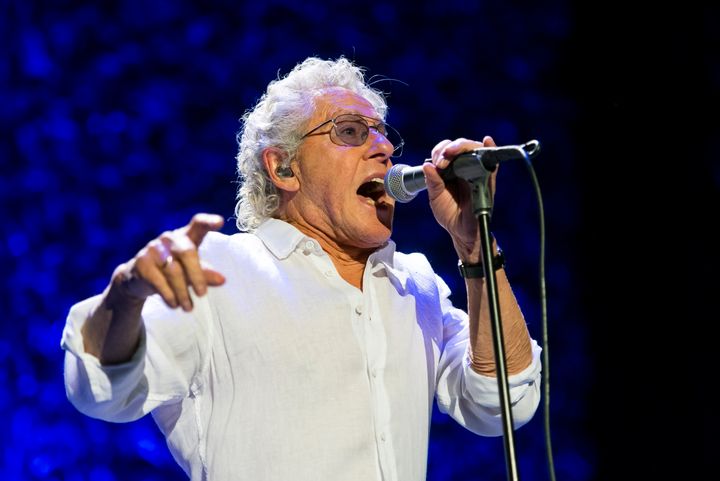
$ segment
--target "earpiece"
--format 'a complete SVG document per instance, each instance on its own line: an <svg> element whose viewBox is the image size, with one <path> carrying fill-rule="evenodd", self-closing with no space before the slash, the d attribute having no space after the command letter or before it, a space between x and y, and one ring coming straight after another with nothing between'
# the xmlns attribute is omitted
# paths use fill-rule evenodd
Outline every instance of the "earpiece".
<svg viewBox="0 0 720 481"><path fill-rule="evenodd" d="M281 167L283 166L276 168L276 174L281 177L293 177L294 175L293 171L288 167Z"/></svg>

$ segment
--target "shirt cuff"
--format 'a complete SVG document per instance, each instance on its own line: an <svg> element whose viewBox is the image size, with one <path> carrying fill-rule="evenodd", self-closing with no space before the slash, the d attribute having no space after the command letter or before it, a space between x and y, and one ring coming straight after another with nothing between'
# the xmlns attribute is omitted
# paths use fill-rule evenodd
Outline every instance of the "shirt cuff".
<svg viewBox="0 0 720 481"><path fill-rule="evenodd" d="M490 408L500 408L499 390L497 378L478 374L472 369L468 358L465 363L465 373L464 394L477 404ZM509 392L511 405L515 404L524 397L527 391L535 383L540 381L541 367L540 356L542 349L535 340L531 340L533 358L531 364L521 372L508 377Z"/></svg>
<svg viewBox="0 0 720 481"><path fill-rule="evenodd" d="M74 305L70 310L63 332L61 340L61 346L66 352L65 368L66 386L70 395L79 395L82 399L89 394L95 402L104 402L116 398L124 396L137 385L137 379L143 375L146 346L146 336L145 327L141 329L139 346L133 356L128 362L110 365L102 365L97 357L85 352L82 329L86 321L101 302L103 296L97 295ZM73 392L83 390L83 386L89 386L90 393ZM81 379L83 375L88 379Z"/></svg>

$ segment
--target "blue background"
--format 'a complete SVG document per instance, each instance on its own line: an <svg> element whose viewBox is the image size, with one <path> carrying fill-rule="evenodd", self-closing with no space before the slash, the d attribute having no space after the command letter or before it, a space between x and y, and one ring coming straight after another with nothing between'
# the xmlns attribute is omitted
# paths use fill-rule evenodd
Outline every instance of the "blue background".
<svg viewBox="0 0 720 481"><path fill-rule="evenodd" d="M534 163L542 190L546 219L552 436L558 479L576 481L703 476L713 463L719 425L711 393L716 361L717 236L711 227L716 224L720 173L713 153L718 139L718 7L681 6L633 10L618 1L589 6L568 1L318 2L269 1L165 2L158 1L50 2L0 1L0 185L2 281L0 347L0 478L7 480L184 480L150 417L128 424L111 424L82 416L66 400L62 380L61 330L70 305L103 290L115 265L130 258L159 232L184 225L196 211L215 212L229 219L222 231L234 233L235 137L243 111L252 107L268 83L308 56L348 57L381 79L377 85L389 94L389 121L407 141L401 163L418 164L442 138L493 136L499 145L540 139L543 151ZM538 203L524 164L502 165L492 227L508 258L508 272L534 337L541 340ZM506 479L502 438L477 438L438 412L433 415L428 480ZM396 210L394 238L402 251L423 251L454 290L457 305L465 303L450 238L434 223L423 195ZM534 419L515 434L521 480L547 480L541 408Z"/></svg>

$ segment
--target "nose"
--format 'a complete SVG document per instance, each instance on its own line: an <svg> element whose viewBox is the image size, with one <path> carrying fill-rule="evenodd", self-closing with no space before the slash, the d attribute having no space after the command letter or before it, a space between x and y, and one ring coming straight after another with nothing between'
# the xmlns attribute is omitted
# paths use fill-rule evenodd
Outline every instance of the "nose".
<svg viewBox="0 0 720 481"><path fill-rule="evenodd" d="M371 127L370 129L371 137L371 149L374 153L373 155L380 153L384 154L388 158L392 155L396 147L390 142L386 136L376 129Z"/></svg>

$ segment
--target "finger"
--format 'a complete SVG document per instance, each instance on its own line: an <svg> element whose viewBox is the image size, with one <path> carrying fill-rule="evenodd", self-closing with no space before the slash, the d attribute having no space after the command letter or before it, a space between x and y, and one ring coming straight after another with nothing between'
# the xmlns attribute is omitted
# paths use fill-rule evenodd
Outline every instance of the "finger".
<svg viewBox="0 0 720 481"><path fill-rule="evenodd" d="M187 280L185 276L185 272L179 261L172 259L162 268L162 272L167 282L172 290L179 305L186 311L192 311L192 302L190 296Z"/></svg>
<svg viewBox="0 0 720 481"><path fill-rule="evenodd" d="M206 282L208 286L219 286L225 283L226 279L224 275L217 271L210 265L202 261L202 272Z"/></svg>
<svg viewBox="0 0 720 481"><path fill-rule="evenodd" d="M442 165L445 160L442 153L446 146L451 143L451 140L445 139L437 144L431 151L431 160L434 165L444 169L447 165L447 161Z"/></svg>
<svg viewBox="0 0 720 481"><path fill-rule="evenodd" d="M458 138L445 146L441 153L444 159L447 159L447 163L462 153L479 148L484 146L483 142L474 141L464 138Z"/></svg>
<svg viewBox="0 0 720 481"><path fill-rule="evenodd" d="M130 282L128 287L130 292L138 297L144 298L153 293L158 293L167 305L173 308L178 306L177 298L162 272L160 266L152 254L138 256L133 262L133 266L131 269L134 279Z"/></svg>
<svg viewBox="0 0 720 481"><path fill-rule="evenodd" d="M188 226L171 232L167 232L160 236L161 241L168 249L183 269L185 281L190 285L198 296L206 295L208 283L201 264L198 252L198 247L209 230L219 229L223 224L223 219L218 215L200 213L195 215ZM219 282L215 276L211 276L214 282Z"/></svg>
<svg viewBox="0 0 720 481"><path fill-rule="evenodd" d="M196 249L179 252L179 260L184 270L185 277L197 295L202 297L207 291L207 281L203 272L197 250Z"/></svg>
<svg viewBox="0 0 720 481"><path fill-rule="evenodd" d="M186 234L196 246L200 245L208 231L217 231L223 226L224 222L223 218L215 214L199 213L194 215L188 226L186 228Z"/></svg>
<svg viewBox="0 0 720 481"><path fill-rule="evenodd" d="M162 233L160 237L160 241L170 253L174 261L182 267L185 279L193 288L196 294L200 296L205 295L207 288L207 283L201 267L197 246L186 234L185 229L180 229L175 231Z"/></svg>
<svg viewBox="0 0 720 481"><path fill-rule="evenodd" d="M444 139L436 144L433 148L431 152L431 156L434 161L436 157L437 158L438 158L445 146L451 142L452 141L448 139Z"/></svg>
<svg viewBox="0 0 720 481"><path fill-rule="evenodd" d="M500 164L499 163L491 174L490 179L490 191L492 196L494 196L497 175L500 168ZM495 147L497 146L494 140L491 136L485 136L483 139L483 146L488 147Z"/></svg>
<svg viewBox="0 0 720 481"><path fill-rule="evenodd" d="M138 254L138 258L147 256L156 266L162 266L170 255L170 251L167 245L162 242L160 238L156 238L149 242L145 248Z"/></svg>

